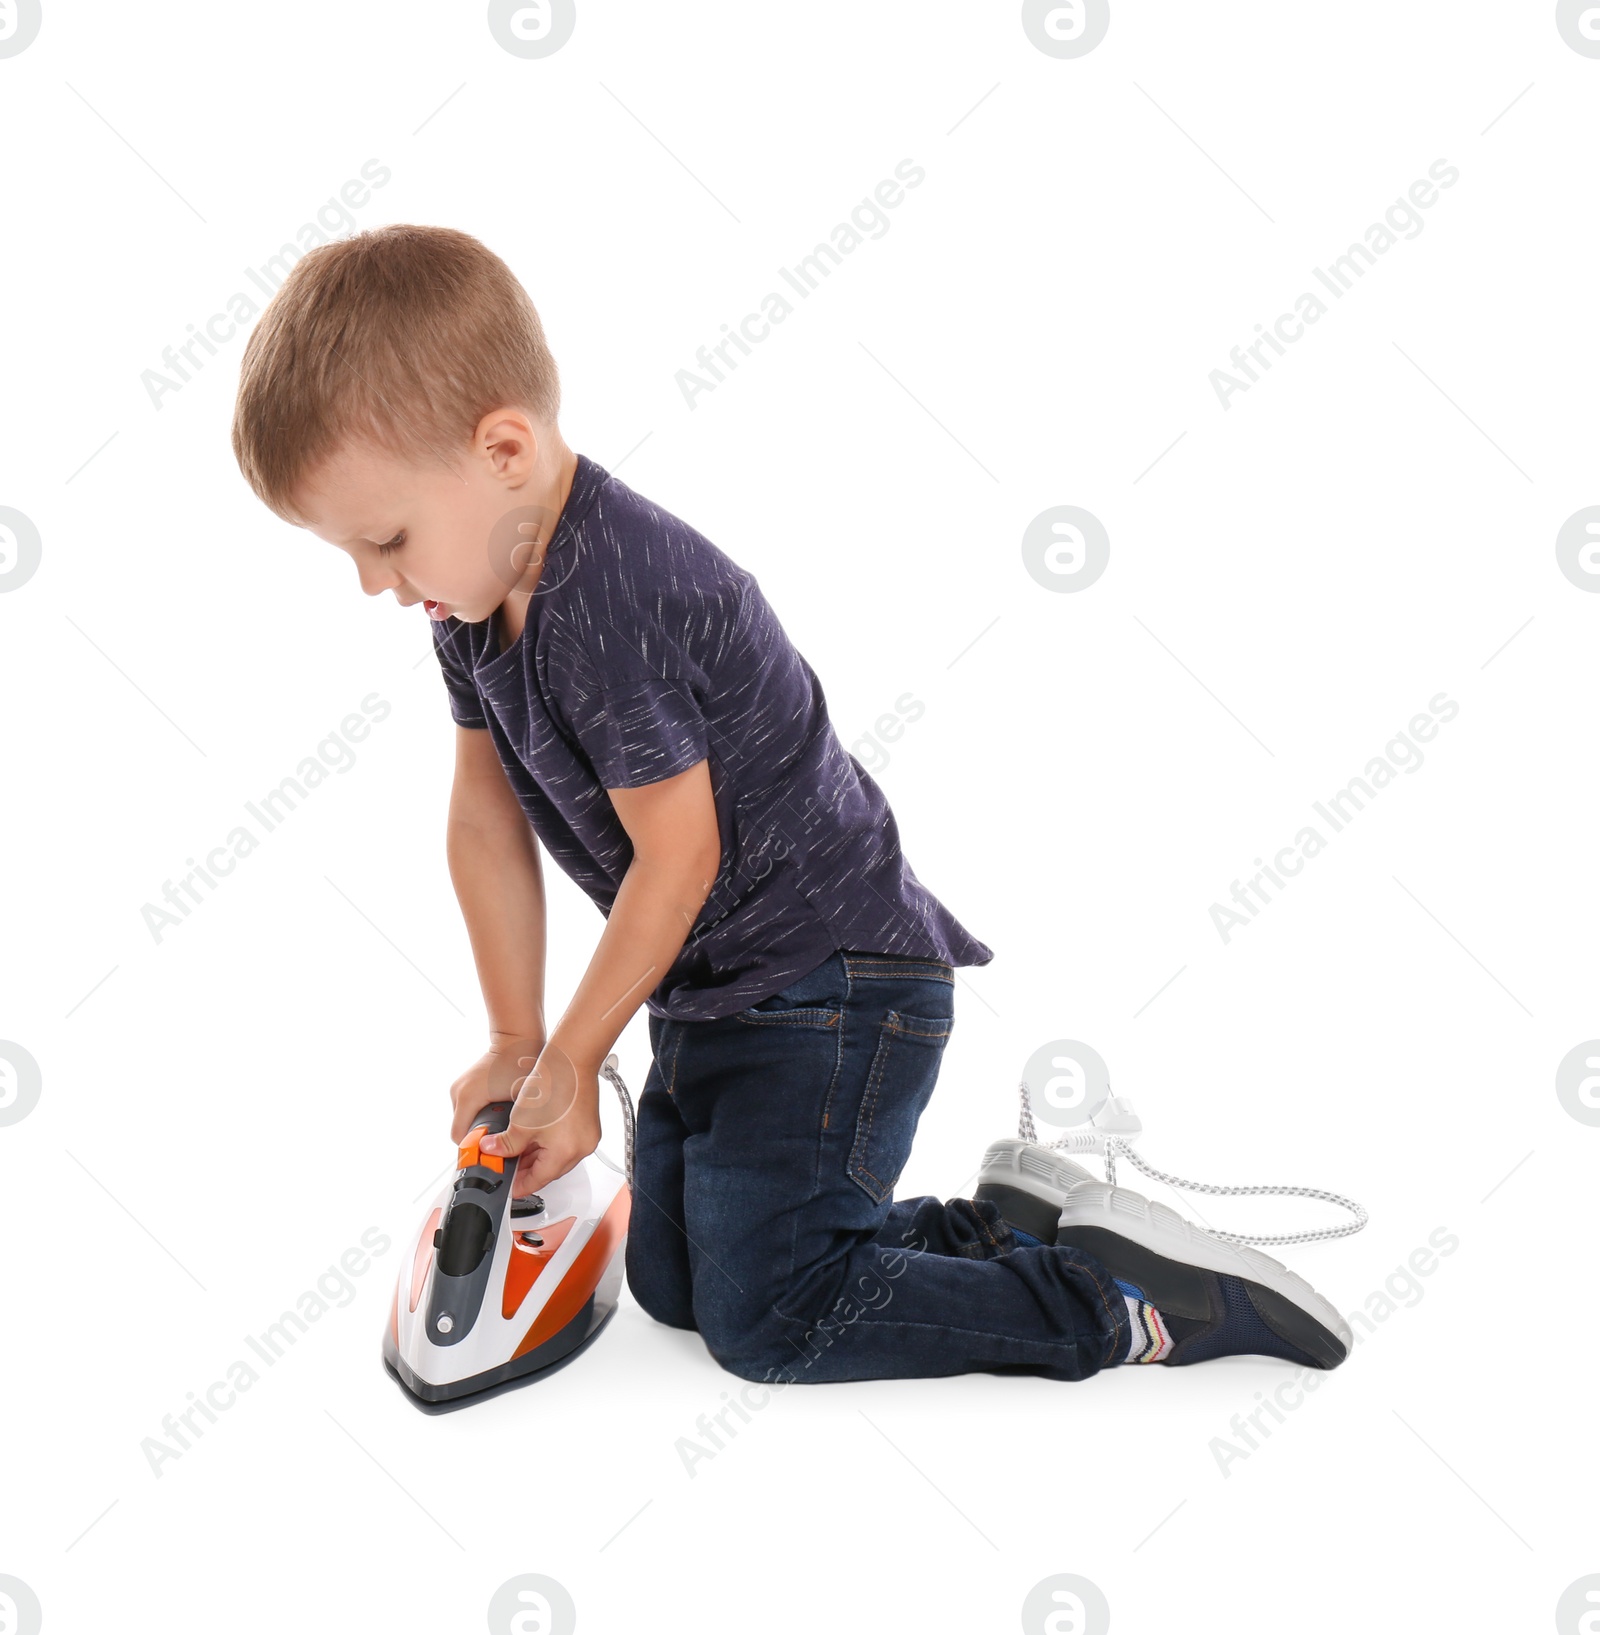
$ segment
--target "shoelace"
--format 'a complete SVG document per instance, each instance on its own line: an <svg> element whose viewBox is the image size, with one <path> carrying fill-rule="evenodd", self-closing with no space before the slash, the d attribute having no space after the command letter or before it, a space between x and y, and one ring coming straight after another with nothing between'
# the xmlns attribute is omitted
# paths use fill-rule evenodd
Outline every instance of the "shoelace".
<svg viewBox="0 0 1600 1635"><path fill-rule="evenodd" d="M1302 1196L1335 1205L1351 1213L1353 1220L1339 1226L1279 1235L1242 1234L1206 1228L1215 1237L1240 1245L1288 1245L1341 1238L1358 1232L1368 1223L1367 1211L1358 1202L1321 1189L1283 1185L1225 1186L1181 1179L1153 1167L1135 1151L1132 1143L1142 1132L1142 1124L1127 1098L1109 1096L1090 1122L1053 1141L1041 1142L1036 1133L1027 1081L1020 1082L1021 1108L1018 1137L1032 1144L1069 1153L1091 1154L1104 1158L1107 1184L1116 1185L1115 1164L1121 1157L1145 1175L1177 1190L1219 1196Z"/></svg>

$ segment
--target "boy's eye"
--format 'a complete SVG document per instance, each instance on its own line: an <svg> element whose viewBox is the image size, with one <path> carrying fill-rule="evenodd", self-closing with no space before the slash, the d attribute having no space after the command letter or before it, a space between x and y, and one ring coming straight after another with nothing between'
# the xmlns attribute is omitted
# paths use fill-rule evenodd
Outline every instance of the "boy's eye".
<svg viewBox="0 0 1600 1635"><path fill-rule="evenodd" d="M378 548L381 555L387 555L399 548L404 541L405 536L403 530L390 541L380 544Z"/></svg>

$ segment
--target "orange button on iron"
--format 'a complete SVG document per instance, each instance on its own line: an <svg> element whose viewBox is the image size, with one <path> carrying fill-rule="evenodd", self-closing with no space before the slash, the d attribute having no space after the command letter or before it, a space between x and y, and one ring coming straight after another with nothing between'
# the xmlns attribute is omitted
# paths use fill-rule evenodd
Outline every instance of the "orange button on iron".
<svg viewBox="0 0 1600 1635"><path fill-rule="evenodd" d="M480 1152L480 1139L488 1133L486 1126L475 1126L460 1145L458 1156L458 1169L481 1164L497 1173L504 1174L504 1161L502 1156Z"/></svg>

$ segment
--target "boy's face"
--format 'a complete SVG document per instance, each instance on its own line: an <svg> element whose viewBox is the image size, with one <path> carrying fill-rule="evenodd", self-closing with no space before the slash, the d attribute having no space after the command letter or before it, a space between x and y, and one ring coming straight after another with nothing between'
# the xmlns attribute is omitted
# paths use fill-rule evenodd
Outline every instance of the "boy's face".
<svg viewBox="0 0 1600 1635"><path fill-rule="evenodd" d="M529 557L525 528L522 550L504 545L507 517L528 495L534 442L527 422L514 415L494 426L482 426L476 439L448 468L441 460L422 466L406 465L367 445L350 445L326 461L296 498L295 515L312 533L344 550L356 563L362 589L371 596L392 590L402 607L421 604L436 621L452 616L471 624L485 620L501 605Z"/></svg>

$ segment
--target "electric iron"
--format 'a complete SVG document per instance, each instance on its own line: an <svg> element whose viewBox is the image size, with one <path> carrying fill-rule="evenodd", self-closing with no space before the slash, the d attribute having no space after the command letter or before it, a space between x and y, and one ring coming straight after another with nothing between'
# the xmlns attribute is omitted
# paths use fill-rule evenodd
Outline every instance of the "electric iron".
<svg viewBox="0 0 1600 1635"><path fill-rule="evenodd" d="M618 1092L624 1110L625 1172L597 1151L533 1196L510 1198L517 1161L479 1152L480 1139L507 1128L512 1103L500 1100L483 1107L459 1148L457 1171L437 1196L401 1265L383 1348L384 1365L414 1403L427 1412L449 1411L518 1385L568 1359L595 1337L615 1310L622 1281L633 1172L634 1123L632 1102L612 1054L599 1070Z"/></svg>

